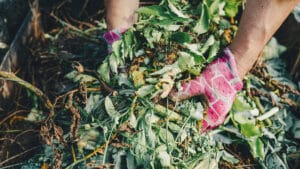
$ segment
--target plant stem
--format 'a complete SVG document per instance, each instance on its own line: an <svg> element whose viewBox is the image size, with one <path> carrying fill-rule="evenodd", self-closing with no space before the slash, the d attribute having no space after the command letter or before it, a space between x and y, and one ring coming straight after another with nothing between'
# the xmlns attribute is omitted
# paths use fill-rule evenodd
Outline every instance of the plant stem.
<svg viewBox="0 0 300 169"><path fill-rule="evenodd" d="M43 103L45 107L46 108L51 112L55 111L54 110L54 106L53 105L47 96L39 89L33 85L18 77L13 73L8 72L4 71L0 71L0 79L11 81L12 81L31 91L37 96L38 96Z"/></svg>

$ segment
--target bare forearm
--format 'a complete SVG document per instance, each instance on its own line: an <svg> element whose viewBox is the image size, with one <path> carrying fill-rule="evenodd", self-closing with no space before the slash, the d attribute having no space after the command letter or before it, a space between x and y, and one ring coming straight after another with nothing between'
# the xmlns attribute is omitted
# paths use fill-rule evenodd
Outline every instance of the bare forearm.
<svg viewBox="0 0 300 169"><path fill-rule="evenodd" d="M246 7L241 20L237 34L232 43L229 47L232 51L235 57L237 64L240 78L243 78L246 73L250 70L265 45L290 13L299 1L300 0L247 0Z"/></svg>
<svg viewBox="0 0 300 169"><path fill-rule="evenodd" d="M120 28L126 28L131 26L136 20L135 10L138 8L139 4L139 0L107 0L105 1L107 12L106 16L107 20L108 30L110 30Z"/></svg>

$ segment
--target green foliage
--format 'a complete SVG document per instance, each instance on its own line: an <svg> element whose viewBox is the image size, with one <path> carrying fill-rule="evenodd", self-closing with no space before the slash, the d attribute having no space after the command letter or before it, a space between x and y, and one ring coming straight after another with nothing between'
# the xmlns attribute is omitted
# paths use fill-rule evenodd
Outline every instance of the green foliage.
<svg viewBox="0 0 300 169"><path fill-rule="evenodd" d="M242 1L243 0L228 0L226 3L225 8L225 12L228 17L234 17L238 14L240 5L241 5Z"/></svg>
<svg viewBox="0 0 300 169"><path fill-rule="evenodd" d="M194 26L193 31L199 35L205 33L209 30L210 18L208 8L205 4L202 4L201 8L200 11L201 9L201 14L199 19L196 23L195 28Z"/></svg>
<svg viewBox="0 0 300 169"><path fill-rule="evenodd" d="M252 74L247 75L245 88L238 94L228 118L222 126L206 133L201 133L201 121L205 115L205 100L197 97L173 104L167 97L172 88L183 81L200 74L203 69L218 56L219 51L228 44L223 35L224 30L229 30L233 36L236 30L228 18L236 16L241 5L241 1L233 0L205 0L200 2L198 6L192 6L184 1L174 0L165 0L159 5L138 8L139 20L134 26L124 33L122 39L113 44L113 52L107 56L97 70L97 76L106 82L108 87L116 91L108 94L99 78L81 72L73 71L65 76L78 86L84 84L87 89L85 102L80 102L80 92L76 93L73 100L68 99L80 114L81 118L78 127L78 138L63 148L64 168L89 168L86 164L94 164L98 166L113 164L115 168L194 168L198 169L207 168L219 168L220 161L226 161L234 166L242 162L236 154L232 154L224 148L227 144L240 145L247 145L247 152L264 168L273 168L280 167L287 168L286 155L294 150L296 144L284 137L292 128L295 136L299 136L299 123L293 128L294 122L291 118L292 107L282 101L278 91L270 89L260 77ZM282 69L283 63L276 55L280 55L284 49L272 40L269 45L270 51L265 53L267 66L266 70L275 78L296 87ZM275 113L273 101L263 95L252 96L248 93L251 88L266 93L272 93L275 103L281 107ZM49 153L42 153L35 158L37 163L53 164L53 150ZM56 121L67 121L66 112L70 112L69 108L65 108L54 117ZM68 131L64 136L68 140L72 139ZM69 131L71 127L66 124L64 130ZM298 96L292 95L287 97L294 100ZM93 91L94 88L100 88L100 91ZM44 147L45 152L50 147Z"/></svg>

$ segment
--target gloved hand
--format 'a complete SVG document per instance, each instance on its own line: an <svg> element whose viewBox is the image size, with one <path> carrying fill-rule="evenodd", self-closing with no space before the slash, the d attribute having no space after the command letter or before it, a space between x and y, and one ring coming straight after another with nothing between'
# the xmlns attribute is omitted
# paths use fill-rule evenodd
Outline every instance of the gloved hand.
<svg viewBox="0 0 300 169"><path fill-rule="evenodd" d="M108 46L108 53L109 55L112 51L112 44L117 41L121 39L122 38L122 34L127 30L127 28L124 28L120 29L114 29L109 31L105 33L104 33L103 37L106 41Z"/></svg>
<svg viewBox="0 0 300 169"><path fill-rule="evenodd" d="M181 84L181 88L178 92L172 91L169 96L174 101L180 101L187 98L198 95L204 95L207 97L208 105L207 114L204 118L202 125L202 130L203 132L207 130L212 129L223 123L228 113L231 108L237 92L241 90L243 86L242 82L238 76L237 69L233 54L231 52L227 47L224 51L224 55L214 61L208 65L201 75L194 79L188 82Z"/></svg>

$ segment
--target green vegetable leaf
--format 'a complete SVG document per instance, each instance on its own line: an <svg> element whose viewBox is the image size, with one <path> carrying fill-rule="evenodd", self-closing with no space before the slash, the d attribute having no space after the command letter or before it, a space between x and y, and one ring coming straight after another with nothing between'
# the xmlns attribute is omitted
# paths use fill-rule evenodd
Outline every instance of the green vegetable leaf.
<svg viewBox="0 0 300 169"><path fill-rule="evenodd" d="M172 133L168 130L163 128L160 128L159 134L159 138L161 139L163 143L173 145L175 145L175 140Z"/></svg>
<svg viewBox="0 0 300 169"><path fill-rule="evenodd" d="M252 107L247 101L244 97L247 97L243 94L242 93L238 94L233 104L233 106L232 110L234 110L236 112L242 112L253 109Z"/></svg>
<svg viewBox="0 0 300 169"><path fill-rule="evenodd" d="M240 124L246 124L246 123L255 125L255 119L254 119L252 114L248 111L243 111L245 112L235 112L233 116L234 116L234 120Z"/></svg>
<svg viewBox="0 0 300 169"><path fill-rule="evenodd" d="M103 63L104 64L101 64L97 71L101 76L104 81L109 83L110 81L110 68L108 63L106 59Z"/></svg>
<svg viewBox="0 0 300 169"><path fill-rule="evenodd" d="M205 33L209 30L209 26L210 22L209 14L207 6L204 4L202 4L201 9L201 14L200 18L196 23L195 28L194 26L193 31L199 35Z"/></svg>
<svg viewBox="0 0 300 169"><path fill-rule="evenodd" d="M108 95L105 99L105 104L104 102L105 106L105 109L107 113L111 118L115 120L115 124L118 124L118 120L120 116L120 115L116 110L114 106L112 101Z"/></svg>
<svg viewBox="0 0 300 169"><path fill-rule="evenodd" d="M127 30L123 35L125 52L125 57L129 55L130 60L134 59L133 58L133 52L134 44L135 40L134 42L134 37L133 30L131 29Z"/></svg>
<svg viewBox="0 0 300 169"><path fill-rule="evenodd" d="M110 68L113 73L118 73L118 66L120 62L119 63L119 59L115 54L111 54L113 55L110 55L109 60L109 64Z"/></svg>
<svg viewBox="0 0 300 169"><path fill-rule="evenodd" d="M185 52L180 52L179 55L180 53L180 57L178 59L178 65L180 69L184 71L185 70L187 70L195 65L195 62L193 57L189 54Z"/></svg>
<svg viewBox="0 0 300 169"><path fill-rule="evenodd" d="M175 4L171 4L173 3L169 0L168 1L168 6L172 12L178 16L178 17L188 19L186 18L190 18L189 17L185 15L178 9L173 5Z"/></svg>
<svg viewBox="0 0 300 169"><path fill-rule="evenodd" d="M218 168L218 164L217 160L209 157L208 158L204 158L194 169L216 169Z"/></svg>
<svg viewBox="0 0 300 169"><path fill-rule="evenodd" d="M140 14L149 15L160 16L164 15L165 11L164 7L163 7L159 5L151 5L153 6L143 7L142 7L136 10L137 13Z"/></svg>
<svg viewBox="0 0 300 169"><path fill-rule="evenodd" d="M241 128L241 132L244 136L248 138L253 137L259 137L263 135L263 132L262 132L260 127L256 126L254 125L256 124L246 123L244 124L240 124Z"/></svg>
<svg viewBox="0 0 300 169"><path fill-rule="evenodd" d="M220 41L216 41L211 47L209 51L209 56L208 54L207 62L210 63L214 60L216 59L218 51L219 51L220 47Z"/></svg>
<svg viewBox="0 0 300 169"><path fill-rule="evenodd" d="M189 43L190 43L192 39L190 35L188 33L182 32L176 32L171 35L171 40L180 44Z"/></svg>
<svg viewBox="0 0 300 169"><path fill-rule="evenodd" d="M121 58L123 54L121 53L123 52L122 49L123 42L120 40L116 41L112 44L112 55L114 55L119 58Z"/></svg>
<svg viewBox="0 0 300 169"><path fill-rule="evenodd" d="M155 86L153 85L147 85L140 87L137 91L137 95L140 97L144 97L154 92L155 88Z"/></svg>
<svg viewBox="0 0 300 169"><path fill-rule="evenodd" d="M171 158L169 154L165 151L162 151L158 152L157 158L158 158L162 167L170 167L171 165Z"/></svg>
<svg viewBox="0 0 300 169"><path fill-rule="evenodd" d="M264 145L261 139L259 138L251 138L253 139L249 139L248 142L249 145L251 149L252 154L254 158L259 158L263 160L265 157Z"/></svg>
<svg viewBox="0 0 300 169"><path fill-rule="evenodd" d="M239 11L239 8L242 3L242 1L240 0L228 0L226 1L225 10L224 8L226 15L226 16L231 17L235 17Z"/></svg>
<svg viewBox="0 0 300 169"><path fill-rule="evenodd" d="M201 54L203 54L208 50L210 46L214 45L215 41L216 41L214 36L212 35L210 35L206 42L202 45L204 46L201 46L200 51Z"/></svg>
<svg viewBox="0 0 300 169"><path fill-rule="evenodd" d="M236 164L240 161L238 159L233 156L233 155L228 153L228 152L224 150L219 152L218 151L218 156L219 156L224 160L233 164Z"/></svg>

